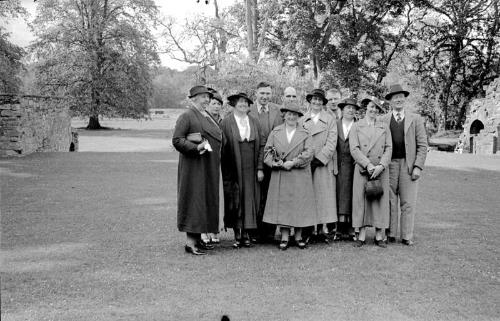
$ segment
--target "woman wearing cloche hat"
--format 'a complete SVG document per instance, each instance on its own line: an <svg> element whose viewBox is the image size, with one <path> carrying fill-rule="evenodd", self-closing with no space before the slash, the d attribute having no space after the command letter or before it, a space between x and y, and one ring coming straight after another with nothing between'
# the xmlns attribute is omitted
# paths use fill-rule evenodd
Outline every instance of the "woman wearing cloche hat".
<svg viewBox="0 0 500 321"><path fill-rule="evenodd" d="M178 117L175 127L172 140L173 145L179 153L178 173L177 216L177 226L179 231L187 233L185 251L194 255L202 255L206 254L205 250L213 249L212 245L203 243L200 237L202 233L217 233L219 225L219 193L220 171L220 152L222 141L222 132L217 124L208 114L205 110L213 94L204 86L196 86L190 89L189 97L192 105Z"/></svg>
<svg viewBox="0 0 500 321"><path fill-rule="evenodd" d="M250 233L257 228L257 216L260 204L260 197L259 182L264 178L263 167L263 152L265 141L258 120L248 114L250 106L253 102L245 93L239 93L228 97L229 105L233 107L233 111L222 120L221 125L224 136L221 159L224 187L225 214L224 221L226 228L233 228L235 240L233 248L251 247Z"/></svg>
<svg viewBox="0 0 500 321"><path fill-rule="evenodd" d="M311 136L305 129L298 125L298 118L303 115L298 104L294 102L285 104L280 110L284 113L284 124L278 126L272 130L268 138L265 148L264 162L273 169L270 182L268 196L262 221L280 226L281 236L280 250L286 250L289 244L290 228L295 227L295 240L299 248L304 249L307 245L302 238L302 228L318 224L310 167L310 163L314 154Z"/></svg>
<svg viewBox="0 0 500 321"><path fill-rule="evenodd" d="M328 232L327 223L336 223L337 217L335 187L335 178L333 174L334 161L333 156L336 150L337 138L337 127L335 117L323 108L328 102L322 89L314 89L305 97L309 104L309 109L301 120L299 124L311 134L313 143L314 156L311 162L311 168L315 197L316 195L316 205L318 212L318 225L314 226L313 236L316 240L328 243Z"/></svg>
<svg viewBox="0 0 500 321"><path fill-rule="evenodd" d="M387 124L378 118L382 103L375 97L371 97L362 101L367 104L365 117L353 125L350 137L350 148L352 156L356 162L353 181L353 196L352 225L359 234L356 246L364 246L366 236L366 228L371 226L375 227L375 244L381 247L386 247L384 240L384 231L389 225L389 165L392 153L392 141L391 132Z"/></svg>

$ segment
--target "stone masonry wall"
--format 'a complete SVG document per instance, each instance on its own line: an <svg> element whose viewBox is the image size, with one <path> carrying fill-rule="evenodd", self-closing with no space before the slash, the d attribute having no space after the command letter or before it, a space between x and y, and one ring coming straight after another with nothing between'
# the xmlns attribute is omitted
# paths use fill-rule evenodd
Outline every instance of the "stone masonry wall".
<svg viewBox="0 0 500 321"><path fill-rule="evenodd" d="M20 156L42 151L69 151L73 138L71 127L71 119L68 106L65 100L61 98L52 97L0 94L0 157L5 156Z"/></svg>

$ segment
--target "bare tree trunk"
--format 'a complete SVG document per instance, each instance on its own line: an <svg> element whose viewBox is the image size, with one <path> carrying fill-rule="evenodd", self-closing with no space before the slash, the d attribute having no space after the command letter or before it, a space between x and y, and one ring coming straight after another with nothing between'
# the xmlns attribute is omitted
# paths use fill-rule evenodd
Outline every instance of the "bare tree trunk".
<svg viewBox="0 0 500 321"><path fill-rule="evenodd" d="M254 60L253 51L254 42L253 39L253 32L252 27L253 29L252 19L252 15L251 4L252 0L246 0L246 16L247 36L247 48L250 60Z"/></svg>

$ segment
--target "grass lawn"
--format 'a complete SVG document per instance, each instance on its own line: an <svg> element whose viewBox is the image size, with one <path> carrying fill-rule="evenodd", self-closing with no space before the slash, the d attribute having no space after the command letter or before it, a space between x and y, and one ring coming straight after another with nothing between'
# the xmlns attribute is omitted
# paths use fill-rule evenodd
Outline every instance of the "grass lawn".
<svg viewBox="0 0 500 321"><path fill-rule="evenodd" d="M416 247L405 247L399 243L384 249L374 246L371 238L365 247L358 249L346 242L328 245L314 245L305 251L293 248L281 253L275 245L261 245L248 249L232 250L232 233L222 234L222 245L206 257L196 257L183 253L184 236L176 229L176 193L177 153L164 151L143 153L42 153L0 160L1 178L1 316L3 321L18 320L219 320L222 314L228 314L233 321L246 320L500 320L500 199L499 195L500 157L431 153L420 187L416 228Z"/></svg>

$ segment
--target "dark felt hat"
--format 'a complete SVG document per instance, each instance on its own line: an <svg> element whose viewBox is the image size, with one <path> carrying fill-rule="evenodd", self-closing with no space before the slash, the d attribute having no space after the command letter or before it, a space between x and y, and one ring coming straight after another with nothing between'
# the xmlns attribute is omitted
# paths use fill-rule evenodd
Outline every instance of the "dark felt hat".
<svg viewBox="0 0 500 321"><path fill-rule="evenodd" d="M385 97L386 100L390 100L392 96L398 94L403 93L405 96L406 98L409 94L409 92L403 89L403 87L399 84L394 84L390 86L389 92Z"/></svg>
<svg viewBox="0 0 500 321"><path fill-rule="evenodd" d="M211 98L213 94L207 87L202 85L197 85L199 86L195 86L190 89L190 93L188 97L191 98L192 98L197 95L206 93L210 95Z"/></svg>
<svg viewBox="0 0 500 321"><path fill-rule="evenodd" d="M223 104L223 99L222 97L219 93L215 92L213 93L211 94L213 94L212 99L216 99L217 100L222 104Z"/></svg>
<svg viewBox="0 0 500 321"><path fill-rule="evenodd" d="M302 116L304 115L298 103L294 102L288 102L284 104L280 109L281 112L285 112L288 111L296 113L300 116Z"/></svg>
<svg viewBox="0 0 500 321"><path fill-rule="evenodd" d="M361 105L366 108L369 103L369 102L373 102L378 109L383 113L387 112L386 111L386 108L384 107L385 103L384 101L374 96L370 96L370 97L365 98L361 101Z"/></svg>
<svg viewBox="0 0 500 321"><path fill-rule="evenodd" d="M310 93L306 95L306 99L309 104L313 96L316 96L322 99L323 101L323 105L326 105L328 101L325 96L325 92L321 89L313 89Z"/></svg>
<svg viewBox="0 0 500 321"><path fill-rule="evenodd" d="M354 106L356 109L360 109L360 107L355 99L351 98L347 98L347 99L342 100L338 105L339 108L343 109L345 106L350 105Z"/></svg>
<svg viewBox="0 0 500 321"><path fill-rule="evenodd" d="M254 102L248 97L246 93L239 93L230 96L227 98L230 106L235 107L236 103L239 98L243 98L246 99L250 106Z"/></svg>

